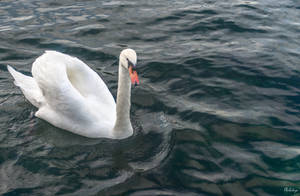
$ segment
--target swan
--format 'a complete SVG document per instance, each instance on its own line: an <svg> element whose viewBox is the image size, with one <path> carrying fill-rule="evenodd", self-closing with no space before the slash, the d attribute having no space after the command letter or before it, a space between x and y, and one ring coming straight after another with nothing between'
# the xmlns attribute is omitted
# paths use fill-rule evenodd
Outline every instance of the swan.
<svg viewBox="0 0 300 196"><path fill-rule="evenodd" d="M19 87L28 101L38 109L35 116L48 122L56 127L66 130L79 135L91 138L100 138L123 139L133 135L133 130L130 119L131 91L131 84L140 84L136 70L137 56L135 51L131 49L125 49L120 53L119 60L119 69L117 99L117 104L107 86L97 73L90 68L87 64L75 57L55 51L47 51L35 60L32 66L32 77L24 75L7 64L7 69L14 79L14 84Z"/></svg>

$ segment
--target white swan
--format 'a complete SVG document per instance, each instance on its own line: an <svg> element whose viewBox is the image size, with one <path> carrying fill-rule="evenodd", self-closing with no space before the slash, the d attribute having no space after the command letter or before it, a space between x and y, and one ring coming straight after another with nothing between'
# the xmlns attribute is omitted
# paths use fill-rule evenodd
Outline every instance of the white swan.
<svg viewBox="0 0 300 196"><path fill-rule="evenodd" d="M116 104L112 95L103 81L96 72L80 60L74 57L54 51L47 51L42 55L36 59L32 66L32 72L33 78L16 71L8 65L8 70L15 80L14 84L20 88L25 96L38 110L35 114L36 117L43 119L47 121L55 126L86 137L93 138L98 138L102 137L106 138L121 139L131 136L134 132L130 120L130 107L131 83L138 84L139 82L135 69L137 58L135 51L131 49L126 49L121 52L119 59L119 76L118 81L117 104Z"/></svg>

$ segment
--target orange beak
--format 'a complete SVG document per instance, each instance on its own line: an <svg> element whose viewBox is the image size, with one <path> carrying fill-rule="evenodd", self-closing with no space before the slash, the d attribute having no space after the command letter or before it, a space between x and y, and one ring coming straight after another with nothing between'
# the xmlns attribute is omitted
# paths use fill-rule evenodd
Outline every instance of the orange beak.
<svg viewBox="0 0 300 196"><path fill-rule="evenodd" d="M139 83L138 75L136 71L132 69L134 68L131 66L129 68L129 72L131 80L131 83L134 85L138 85Z"/></svg>

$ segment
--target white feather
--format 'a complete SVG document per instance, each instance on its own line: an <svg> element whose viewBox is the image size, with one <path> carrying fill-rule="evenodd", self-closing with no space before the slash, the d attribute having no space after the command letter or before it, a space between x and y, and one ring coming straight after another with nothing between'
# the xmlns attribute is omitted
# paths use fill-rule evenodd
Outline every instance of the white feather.
<svg viewBox="0 0 300 196"><path fill-rule="evenodd" d="M31 104L32 104L36 107L39 107L44 100L44 99L40 90L35 80L31 77L25 75L15 70L10 66L8 64L7 68L10 73L14 78L15 79L14 84L20 88L27 100L29 100Z"/></svg>

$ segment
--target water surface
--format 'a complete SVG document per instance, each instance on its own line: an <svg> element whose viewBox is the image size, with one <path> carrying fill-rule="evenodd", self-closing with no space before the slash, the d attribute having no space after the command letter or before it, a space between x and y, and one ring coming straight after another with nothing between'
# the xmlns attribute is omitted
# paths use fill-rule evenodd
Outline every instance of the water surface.
<svg viewBox="0 0 300 196"><path fill-rule="evenodd" d="M287 0L277 2L266 0L248 1L232 0L223 2L219 1L83 1L65 0L61 1L21 0L17 1L5 0L0 3L0 194L6 195L294 195L295 191L300 192L300 59L300 5L297 1ZM7 63L29 76L32 62L46 50L56 50L78 57L89 65L102 77L115 97L117 88L117 74L118 56L121 50L128 47L135 49L138 54L138 70L142 84L132 90L132 107L131 116L135 131L134 136L121 141L105 139L87 139L54 127L34 116L36 109L26 101L20 90L13 85L13 81L6 68Z"/></svg>

